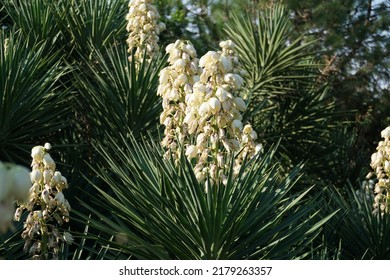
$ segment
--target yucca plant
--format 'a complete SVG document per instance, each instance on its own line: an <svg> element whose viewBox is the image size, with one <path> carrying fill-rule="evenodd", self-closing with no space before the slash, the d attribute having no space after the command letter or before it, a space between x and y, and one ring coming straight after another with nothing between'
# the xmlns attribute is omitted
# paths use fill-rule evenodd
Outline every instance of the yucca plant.
<svg viewBox="0 0 390 280"><path fill-rule="evenodd" d="M45 53L46 43L32 43L19 32L10 32L7 36L2 32L0 32L0 154L1 160L27 163L29 159L29 152L36 141L49 141L52 136L69 125L68 115L72 102L72 98L65 85L60 82L61 77L68 72L67 68L61 65L61 54L57 52L49 54Z"/></svg>
<svg viewBox="0 0 390 280"><path fill-rule="evenodd" d="M226 26L226 33L237 45L237 51L240 55L244 67L248 73L247 86L250 91L250 97L256 101L261 100L261 97L280 97L284 95L291 95L291 91L295 91L297 87L287 86L290 84L298 84L302 87L311 87L317 76L315 71L319 66L312 62L312 55L307 52L307 47L313 42L302 43L304 37L302 36L291 42L289 36L293 29L288 12L283 5L276 4L264 11L259 11L257 17L254 21L249 15L243 16L233 15L233 21Z"/></svg>
<svg viewBox="0 0 390 280"><path fill-rule="evenodd" d="M297 195L291 195L291 190L299 181L299 166L286 176L280 176L278 166L271 160L276 149L272 149L260 158L244 164L237 179L233 179L231 170L226 186L221 183L205 190L205 184L198 183L190 163L183 156L178 168L173 161L164 159L164 152L159 145L149 141L138 142L131 137L118 142L111 138L109 148L98 144L97 149L103 158L105 164L93 168L101 182L93 181L96 193L90 197L93 203L82 203L92 215L79 214L99 235L90 235L113 251L121 253L121 258L160 259L281 259L301 258L305 256L312 240L320 231L322 226L332 215L318 220L317 197L306 201L305 197L310 189Z"/></svg>
<svg viewBox="0 0 390 280"><path fill-rule="evenodd" d="M80 55L93 60L93 54L95 50L103 51L105 47L109 47L118 42L125 43L126 31L126 25L125 18L128 1L122 0L109 1L103 0L98 0L64 1L58 0L53 2L53 6L59 19L60 24L65 40L70 43L71 50L78 52L74 55L77 60Z"/></svg>
<svg viewBox="0 0 390 280"><path fill-rule="evenodd" d="M285 158L286 166L295 165L303 160L308 160L307 167L313 171L317 162L330 153L335 147L343 145L343 142L349 140L336 137L334 131L336 127L344 125L343 120L349 113L337 111L326 80L320 73L320 68L325 67L315 62L313 53L309 53L309 47L313 42L306 42L303 35L293 41L290 39L293 28L288 12L281 4L276 4L264 11L259 12L257 17L254 21L250 16L234 16L232 22L227 25L226 30L227 35L237 44L237 51L240 55L243 67L247 72L246 86L247 90L246 95L248 106L248 111L244 118L251 120L253 126L263 141L270 143L281 139L279 152L281 156Z"/></svg>
<svg viewBox="0 0 390 280"><path fill-rule="evenodd" d="M23 259L27 258L27 253L23 251L24 241L20 236L23 228L23 222L19 222L14 225L15 230L10 230L6 233L0 234L0 259L12 260ZM23 216L23 220L27 217L26 212Z"/></svg>
<svg viewBox="0 0 390 280"><path fill-rule="evenodd" d="M17 1L19 0L3 0L4 7L7 14L10 18L12 20L13 28L20 30L24 37L29 38L28 42L33 43L42 41L46 41L46 46L49 50L53 45L57 43L57 40L61 38L61 34L59 26L59 22L53 9L53 1L45 0ZM56 0L57 4L63 0Z"/></svg>
<svg viewBox="0 0 390 280"><path fill-rule="evenodd" d="M341 259L390 259L390 216L387 214L382 215L373 213L373 199L370 195L366 195L362 192L358 193L350 185L343 189L348 189L348 195L342 195L336 190L330 190L330 202L328 205L328 211L333 211L333 209L340 209L337 215L326 225L327 238L329 241L333 240L335 244L332 245L336 247L341 243Z"/></svg>
<svg viewBox="0 0 390 280"><path fill-rule="evenodd" d="M153 60L149 65L145 60L137 70L135 60L129 61L125 44L105 49L103 53L96 50L94 61L84 60L80 66L84 68L84 72L79 74L79 68L74 71L77 90L81 108L86 112L88 112L87 117L92 129L94 136L100 143L104 143L104 139L107 131L113 137L119 139L127 134L130 129L134 135L138 136L157 129L159 115L162 109L159 98L156 93L158 84L158 75L165 62L162 58Z"/></svg>

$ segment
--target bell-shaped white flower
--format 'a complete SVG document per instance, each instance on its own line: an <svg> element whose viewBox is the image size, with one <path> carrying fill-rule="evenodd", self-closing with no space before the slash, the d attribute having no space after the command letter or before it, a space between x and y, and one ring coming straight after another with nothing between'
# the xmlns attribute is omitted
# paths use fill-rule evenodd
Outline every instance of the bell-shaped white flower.
<svg viewBox="0 0 390 280"><path fill-rule="evenodd" d="M234 98L234 103L238 110L240 111L244 111L248 108L247 107L245 103L242 99L243 98L237 97Z"/></svg>
<svg viewBox="0 0 390 280"><path fill-rule="evenodd" d="M189 124L194 121L196 120L196 116L194 112L191 112L187 114L184 119L183 122Z"/></svg>
<svg viewBox="0 0 390 280"><path fill-rule="evenodd" d="M221 87L219 87L216 92L216 95L221 102L225 102L227 100L228 96L227 91Z"/></svg>
<svg viewBox="0 0 390 280"><path fill-rule="evenodd" d="M31 152L31 156L35 161L40 162L43 160L43 157L45 153L44 151L44 147L40 146L37 146L33 147Z"/></svg>
<svg viewBox="0 0 390 280"><path fill-rule="evenodd" d="M48 154L46 153L43 158L43 163L46 168L54 169L55 167L55 163L53 159L51 158L50 154Z"/></svg>
<svg viewBox="0 0 390 280"><path fill-rule="evenodd" d="M227 73L233 70L233 66L231 62L231 60L224 56L221 56L220 59L220 69L223 73Z"/></svg>
<svg viewBox="0 0 390 280"><path fill-rule="evenodd" d="M59 192L55 195L55 200L57 201L57 205L63 205L65 203L65 199L64 195L61 191Z"/></svg>
<svg viewBox="0 0 390 280"><path fill-rule="evenodd" d="M177 72L184 71L185 67L186 67L187 63L185 59L179 59L177 60L176 60L174 64L173 65L173 66Z"/></svg>
<svg viewBox="0 0 390 280"><path fill-rule="evenodd" d="M57 184L61 182L61 178L62 178L61 172L57 171L55 171L53 176L52 179L55 184Z"/></svg>
<svg viewBox="0 0 390 280"><path fill-rule="evenodd" d="M196 57L196 51L193 45L191 44L185 44L183 47L183 51L189 54L192 58Z"/></svg>
<svg viewBox="0 0 390 280"><path fill-rule="evenodd" d="M215 114L220 111L221 107L221 103L218 98L214 97L210 98L208 103L209 105L209 107L212 113Z"/></svg>
<svg viewBox="0 0 390 280"><path fill-rule="evenodd" d="M203 117L208 115L209 113L209 106L208 102L204 102L200 105L199 110L199 115Z"/></svg>
<svg viewBox="0 0 390 280"><path fill-rule="evenodd" d="M243 129L243 124L240 120L236 119L235 118L232 122L231 126L233 130L236 134L236 132L241 132Z"/></svg>
<svg viewBox="0 0 390 280"><path fill-rule="evenodd" d="M166 69L164 69L160 71L159 82L161 84L167 84L169 80L169 71Z"/></svg>
<svg viewBox="0 0 390 280"><path fill-rule="evenodd" d="M43 177L41 172L38 170L33 170L30 174L30 178L32 183L38 183L38 185L41 181Z"/></svg>
<svg viewBox="0 0 390 280"><path fill-rule="evenodd" d="M190 161L191 159L196 157L197 155L197 149L195 145L190 145L186 148L186 152L185 154Z"/></svg>

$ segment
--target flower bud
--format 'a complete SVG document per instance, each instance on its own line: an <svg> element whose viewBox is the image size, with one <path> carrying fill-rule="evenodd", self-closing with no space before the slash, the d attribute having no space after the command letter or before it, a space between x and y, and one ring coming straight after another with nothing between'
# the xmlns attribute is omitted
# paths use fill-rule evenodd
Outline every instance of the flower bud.
<svg viewBox="0 0 390 280"><path fill-rule="evenodd" d="M390 163L387 159L384 164L384 170L387 174L390 170Z"/></svg>
<svg viewBox="0 0 390 280"><path fill-rule="evenodd" d="M52 172L51 170L44 170L43 175L44 182L45 184L50 183L50 182L52 178L53 177Z"/></svg>
<svg viewBox="0 0 390 280"><path fill-rule="evenodd" d="M165 23L161 22L158 24L158 27L160 32L166 30L166 27Z"/></svg>
<svg viewBox="0 0 390 280"><path fill-rule="evenodd" d="M155 19L157 17L156 13L155 13L152 11L148 11L147 13L147 17L151 19Z"/></svg>
<svg viewBox="0 0 390 280"><path fill-rule="evenodd" d="M213 65L218 61L220 55L217 52L213 51L208 51L205 55L201 57L199 61L199 65L200 67L204 67L208 66Z"/></svg>
<svg viewBox="0 0 390 280"><path fill-rule="evenodd" d="M257 144L255 148L255 153L257 154L263 151L263 147L262 144Z"/></svg>
<svg viewBox="0 0 390 280"><path fill-rule="evenodd" d="M206 140L207 140L204 133L200 133L197 137L196 142L198 148L201 147L202 147L206 144Z"/></svg>
<svg viewBox="0 0 390 280"><path fill-rule="evenodd" d="M206 91L206 86L199 82L198 82L193 85L193 92L195 95L200 97L205 95Z"/></svg>
<svg viewBox="0 0 390 280"><path fill-rule="evenodd" d="M198 182L199 182L203 181L206 177L206 172L202 171L198 171L200 172L196 172L195 175Z"/></svg>
<svg viewBox="0 0 390 280"><path fill-rule="evenodd" d="M250 134L251 138L254 140L256 140L258 137L257 133L253 130L252 130Z"/></svg>
<svg viewBox="0 0 390 280"><path fill-rule="evenodd" d="M234 139L230 139L230 142L233 148L233 149L237 151L240 147L240 144L238 140Z"/></svg>
<svg viewBox="0 0 390 280"><path fill-rule="evenodd" d="M46 202L47 206L50 202L49 192L45 189L44 189L41 194L41 197L45 204Z"/></svg>
<svg viewBox="0 0 390 280"><path fill-rule="evenodd" d="M72 244L74 240L73 236L68 232L64 232L63 238L66 243L68 244Z"/></svg>

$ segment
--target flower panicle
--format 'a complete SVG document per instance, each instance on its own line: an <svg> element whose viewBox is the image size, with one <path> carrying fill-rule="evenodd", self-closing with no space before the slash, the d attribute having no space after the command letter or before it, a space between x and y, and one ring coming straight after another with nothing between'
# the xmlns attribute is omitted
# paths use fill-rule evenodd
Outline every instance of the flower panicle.
<svg viewBox="0 0 390 280"><path fill-rule="evenodd" d="M132 54L134 50L134 59L138 62L142 62L146 56L147 61L150 61L159 51L159 36L161 32L165 30L166 26L163 22L159 22L160 15L156 8L153 4L153 0L129 0L129 10L126 16L127 24L126 28L129 33L128 39L126 40L128 47L128 52ZM132 60L130 55L128 60Z"/></svg>
<svg viewBox="0 0 390 280"><path fill-rule="evenodd" d="M240 95L244 80L242 76L246 74L241 69L238 57L235 53L235 44L230 40L220 42L221 51L209 51L199 59L196 58L196 51L190 43L179 40L167 46L166 51L169 55L168 61L170 65L161 72L158 93L163 99L163 112L160 119L165 126L165 135L162 145L169 150L166 152L178 154L178 146L185 148L184 153L188 159L194 162L194 172L199 181L204 181L208 176L212 179L211 183L221 180L226 182L229 165L228 160L232 154L236 154L234 170L236 175L245 158L254 156L262 151L262 146L256 143L257 134L249 123L243 123L243 113L248 108ZM175 141L177 138L180 145Z"/></svg>
<svg viewBox="0 0 390 280"><path fill-rule="evenodd" d="M191 43L187 41L178 40L174 43L170 44L166 47L166 51L169 55L168 59L169 65L160 72L158 89L157 94L162 97L162 103L163 111L160 117L160 123L165 126L164 134L165 136L162 141L162 146L168 149L166 156L172 155L177 160L180 155L178 148L178 142L183 143L187 141L189 127L184 122L187 108L186 103L186 97L193 92L193 86L199 79L200 69L198 66L198 60L195 49Z"/></svg>
<svg viewBox="0 0 390 280"><path fill-rule="evenodd" d="M380 141L376 149L376 152L372 154L371 159L370 165L374 172L370 172L367 176L367 180L375 176L377 181L373 187L374 191L374 202L373 206L374 210L374 213L389 214L390 212L390 126L381 131L381 136L385 140Z"/></svg>
<svg viewBox="0 0 390 280"><path fill-rule="evenodd" d="M73 239L72 235L68 232L61 233L59 228L65 223L69 222L69 214L71 207L63 192L63 191L69 187L67 180L60 171L56 170L56 165L49 152L51 145L47 143L43 146L36 146L32 148L31 154L32 160L30 178L30 184L32 184L28 192L28 198L25 202L20 203L14 214L14 220L19 221L24 210L28 212L27 220L24 223L24 229L21 236L25 241L24 250L30 254L33 259L46 259L50 258L54 259L58 258L60 244L64 242L71 243Z"/></svg>

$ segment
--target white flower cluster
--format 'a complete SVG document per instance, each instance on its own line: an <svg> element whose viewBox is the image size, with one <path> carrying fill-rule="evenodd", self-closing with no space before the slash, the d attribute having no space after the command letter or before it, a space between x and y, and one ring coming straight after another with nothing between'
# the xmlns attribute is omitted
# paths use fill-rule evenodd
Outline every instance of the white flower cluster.
<svg viewBox="0 0 390 280"><path fill-rule="evenodd" d="M14 214L15 210L14 202L16 200L20 202L24 202L28 197L29 190L31 186L29 175L29 170L25 167L13 164L7 163L2 163L0 160L0 229L0 233L4 233L11 227Z"/></svg>
<svg viewBox="0 0 390 280"><path fill-rule="evenodd" d="M125 19L128 21L126 29L130 33L127 40L128 48L128 52L132 53L135 48L134 59L139 62L143 61L145 53L148 59L151 59L155 53L159 52L159 34L166 28L164 22L157 22L160 16L156 8L153 4L153 0L130 0L129 5L129 11Z"/></svg>
<svg viewBox="0 0 390 280"><path fill-rule="evenodd" d="M22 233L22 237L25 241L24 249L30 253L34 259L41 258L50 258L54 259L58 258L59 246L61 242L71 243L73 238L70 233L66 232L61 234L57 226L69 221L69 212L71 208L63 193L64 189L68 188L68 184L66 178L58 171L56 171L56 164L48 152L51 148L51 144L47 143L43 146L37 146L32 149L31 156L33 158L32 165L32 171L30 174L30 178L32 185L29 191L29 196L26 202L19 205L15 212L14 218L18 222L24 210L27 210L29 213L24 224L24 230Z"/></svg>
<svg viewBox="0 0 390 280"><path fill-rule="evenodd" d="M194 168L195 175L199 181L203 181L208 175L214 183L220 179L226 183L227 173L229 166L228 160L233 153L235 156L234 171L237 175L243 161L247 157L251 158L262 150L261 145L256 143L257 135L250 124L244 124L242 114L246 109L246 104L238 95L244 81L239 66L238 58L234 52L235 45L231 40L220 42L221 52L210 51L197 61L196 52L191 44L187 42L178 41L174 44L170 44L166 50L169 54L170 66L161 71L160 80L159 95L163 96L163 106L164 110L161 116L161 121L166 127L163 146L176 151L178 145L173 140L178 139L181 147L185 148L185 155L196 164Z"/></svg>
<svg viewBox="0 0 390 280"><path fill-rule="evenodd" d="M377 181L374 188L375 197L374 198L374 213L380 212L382 214L386 213L390 213L390 126L381 132L381 135L384 140L379 142L375 153L372 154L371 158L371 162L370 166L375 171L368 174L366 178L371 178L374 174L378 181Z"/></svg>
<svg viewBox="0 0 390 280"><path fill-rule="evenodd" d="M163 100L163 111L160 117L160 123L165 125L165 136L162 142L162 146L168 149L167 154L171 153L174 158L178 159L178 145L177 141L184 143L187 132L187 127L183 123L186 112L186 107L185 100L187 95L192 93L193 85L200 80L199 75L201 70L198 66L199 61L196 57L196 50L190 42L178 40L167 46L166 50L169 55L168 61L170 65L161 71L159 80L158 95L162 96Z"/></svg>
<svg viewBox="0 0 390 280"><path fill-rule="evenodd" d="M197 177L201 182L208 174L214 180L221 178L226 181L226 172L228 168L228 164L226 160L232 153L236 154L234 167L235 175L237 175L244 158L253 156L261 150L261 145L256 144L257 135L250 124L243 124L243 119L242 114L247 108L245 102L239 97L239 93L244 81L242 77L242 73L239 69L239 61L234 51L235 45L231 40L220 42L221 52L209 51L200 59L199 65L203 70L200 76L200 81L195 84L193 94L186 96L187 111L185 122L189 127L189 133L197 135L195 145L191 145L187 147L186 155L189 159L196 158L197 162L194 170Z"/></svg>

